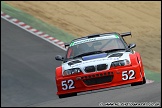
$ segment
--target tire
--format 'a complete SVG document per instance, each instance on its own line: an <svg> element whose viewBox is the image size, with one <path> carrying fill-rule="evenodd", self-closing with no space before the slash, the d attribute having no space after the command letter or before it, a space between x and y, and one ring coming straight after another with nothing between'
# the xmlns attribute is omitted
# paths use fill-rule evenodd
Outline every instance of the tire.
<svg viewBox="0 0 162 108"><path fill-rule="evenodd" d="M58 95L59 98L64 98L73 96L77 96L77 93L68 93L70 94L66 94Z"/></svg>
<svg viewBox="0 0 162 108"><path fill-rule="evenodd" d="M143 81L139 82L132 83L131 86L135 86L145 84L146 83L146 79L147 78L143 77Z"/></svg>

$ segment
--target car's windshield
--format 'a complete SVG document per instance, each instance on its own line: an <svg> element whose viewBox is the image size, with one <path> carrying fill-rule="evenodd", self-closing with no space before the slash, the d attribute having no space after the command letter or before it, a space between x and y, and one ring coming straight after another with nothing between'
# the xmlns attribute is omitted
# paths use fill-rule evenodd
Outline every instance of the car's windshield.
<svg viewBox="0 0 162 108"><path fill-rule="evenodd" d="M117 38L103 38L101 39L99 38L92 40L93 39L89 40L91 39L84 41L78 41L78 43L74 44L75 43L71 43L71 45L68 49L66 58L67 57L68 58L73 58L78 56L79 55L83 55L88 54L88 52L90 52L89 54L91 54L92 51L93 52L97 52L108 51L114 49L124 49L126 48L124 44L119 37Z"/></svg>

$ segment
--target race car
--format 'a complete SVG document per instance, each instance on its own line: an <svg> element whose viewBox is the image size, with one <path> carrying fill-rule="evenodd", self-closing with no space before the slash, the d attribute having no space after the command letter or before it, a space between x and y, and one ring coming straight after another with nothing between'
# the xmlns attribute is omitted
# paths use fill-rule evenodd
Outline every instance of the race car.
<svg viewBox="0 0 162 108"><path fill-rule="evenodd" d="M128 84L131 84L131 86L139 85L147 83L146 82L146 81L143 64L142 61L140 54L132 49L132 48L136 47L136 44L132 44L134 43L128 45L124 39L125 36L131 36L131 32L120 33L120 34L116 32L109 32L111 33L107 33L95 34L79 38L73 40L68 44L64 44L67 49L66 54L64 57L60 55L56 55L55 59L62 62L61 66L57 67L55 71L55 77L57 89L57 93L56 94L60 97L58 98L63 98L71 96L76 96L78 92L83 92L87 91L94 90L111 87Z"/></svg>

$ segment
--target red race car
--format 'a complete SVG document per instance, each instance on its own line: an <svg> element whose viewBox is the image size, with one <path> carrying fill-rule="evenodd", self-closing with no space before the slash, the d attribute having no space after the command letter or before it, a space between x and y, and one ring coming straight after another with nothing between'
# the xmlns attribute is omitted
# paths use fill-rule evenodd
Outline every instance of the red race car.
<svg viewBox="0 0 162 108"><path fill-rule="evenodd" d="M65 57L58 55L54 58L57 60L62 61L62 65L56 68L55 77L57 89L57 95L61 98L67 97L70 96L76 96L78 92L80 92L105 88L122 85L125 84L130 84L133 86L143 84L147 83L146 82L144 70L141 57L139 53L131 49L137 46L135 45L137 44L129 44L128 46L123 37L126 36L130 36L132 32L121 33L121 34L114 32L110 33L108 33L96 34L83 37L72 40L70 44L66 44L65 47L69 46L68 47L67 52Z"/></svg>

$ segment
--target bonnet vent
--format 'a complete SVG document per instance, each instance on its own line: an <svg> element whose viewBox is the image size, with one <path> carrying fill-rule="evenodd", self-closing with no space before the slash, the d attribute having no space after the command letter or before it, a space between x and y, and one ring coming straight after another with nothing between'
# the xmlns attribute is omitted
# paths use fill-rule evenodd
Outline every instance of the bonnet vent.
<svg viewBox="0 0 162 108"><path fill-rule="evenodd" d="M109 56L110 57L120 57L124 54L122 53L116 53Z"/></svg>
<svg viewBox="0 0 162 108"><path fill-rule="evenodd" d="M75 60L68 63L69 66L70 64L70 66L78 63L83 62L79 60Z"/></svg>

